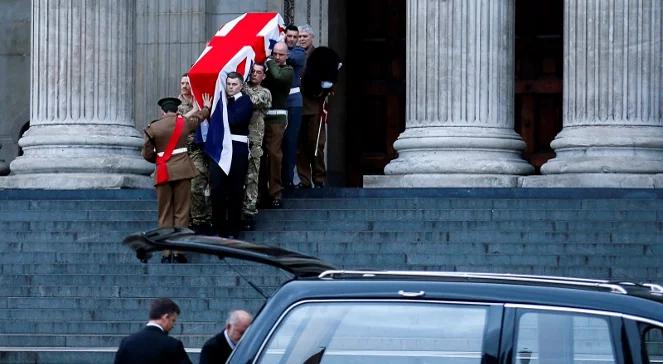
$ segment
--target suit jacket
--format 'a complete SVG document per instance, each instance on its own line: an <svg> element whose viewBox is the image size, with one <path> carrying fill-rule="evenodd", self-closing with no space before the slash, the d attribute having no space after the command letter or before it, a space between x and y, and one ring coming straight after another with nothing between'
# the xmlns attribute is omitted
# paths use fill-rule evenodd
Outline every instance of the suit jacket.
<svg viewBox="0 0 663 364"><path fill-rule="evenodd" d="M154 326L146 326L142 330L123 339L115 356L114 364L192 364L184 348L182 342L169 336L159 328Z"/></svg>
<svg viewBox="0 0 663 364"><path fill-rule="evenodd" d="M142 154L147 161L154 163L158 152L163 152L166 147L175 127L176 115L166 115L160 119L152 122L145 130L144 144ZM188 153L173 154L166 164L168 172L169 181L194 178L197 174L197 170L189 158ZM204 108L185 120L185 124L180 137L175 148L186 148L187 141L187 137L192 131L196 129L201 121L209 117L209 110Z"/></svg>
<svg viewBox="0 0 663 364"><path fill-rule="evenodd" d="M224 334L225 330L223 331L207 341L204 345L201 351L199 364L222 364L226 362L232 352L232 349L229 344Z"/></svg>

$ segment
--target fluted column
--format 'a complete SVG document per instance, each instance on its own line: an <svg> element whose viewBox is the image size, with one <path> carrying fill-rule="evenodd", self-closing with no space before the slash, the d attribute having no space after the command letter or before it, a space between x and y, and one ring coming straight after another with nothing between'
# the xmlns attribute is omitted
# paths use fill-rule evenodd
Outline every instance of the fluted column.
<svg viewBox="0 0 663 364"><path fill-rule="evenodd" d="M407 0L407 73L406 128L394 145L400 155L385 167L385 176L366 176L363 185L370 187L423 187L454 186L511 187L517 185L517 175L531 173L534 169L520 157L525 144L514 129L514 0Z"/></svg>
<svg viewBox="0 0 663 364"><path fill-rule="evenodd" d="M558 156L542 166L541 171L547 176L538 178L532 185L626 187L661 187L659 174L663 172L663 3L657 0L565 0L564 67L564 127L551 144Z"/></svg>
<svg viewBox="0 0 663 364"><path fill-rule="evenodd" d="M32 0L31 126L19 143L25 154L11 163L12 176L0 183L4 187L58 189L140 187L151 187L151 181L148 175L154 168L141 158L142 135L136 130L133 119L134 59L134 0Z"/></svg>
<svg viewBox="0 0 663 364"><path fill-rule="evenodd" d="M210 35L215 33L222 24L217 24L213 29L205 30L205 13L206 9L205 0L182 0L174 1L152 0L136 0L136 79L134 112L137 128L144 128L148 122L156 118L161 112L156 102L161 98L168 96L176 97L180 91L180 81L182 74L188 71L201 53ZM220 2L215 2L218 6L228 3Z"/></svg>

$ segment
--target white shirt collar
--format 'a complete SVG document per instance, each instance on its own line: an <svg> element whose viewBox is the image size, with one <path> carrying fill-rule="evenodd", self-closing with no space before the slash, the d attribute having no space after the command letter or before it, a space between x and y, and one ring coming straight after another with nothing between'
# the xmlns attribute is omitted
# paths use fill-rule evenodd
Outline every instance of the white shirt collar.
<svg viewBox="0 0 663 364"><path fill-rule="evenodd" d="M238 93L230 97L232 97L236 100L235 101L243 95L242 92L238 92Z"/></svg>
<svg viewBox="0 0 663 364"><path fill-rule="evenodd" d="M160 329L164 332L165 332L164 328L158 324L154 322L151 321L147 323L146 326L152 326L156 327Z"/></svg>
<svg viewBox="0 0 663 364"><path fill-rule="evenodd" d="M228 343L232 350L234 350L236 346L236 343L233 342L228 335L227 330L224 330L224 335Z"/></svg>

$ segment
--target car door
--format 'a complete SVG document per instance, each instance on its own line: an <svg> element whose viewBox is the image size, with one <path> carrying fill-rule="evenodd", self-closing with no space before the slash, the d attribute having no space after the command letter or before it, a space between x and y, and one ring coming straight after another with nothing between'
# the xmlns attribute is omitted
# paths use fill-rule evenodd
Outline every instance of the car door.
<svg viewBox="0 0 663 364"><path fill-rule="evenodd" d="M635 362L632 357L623 320L620 314L602 311L538 305L506 304L501 364L618 364ZM505 334L511 331L511 335Z"/></svg>

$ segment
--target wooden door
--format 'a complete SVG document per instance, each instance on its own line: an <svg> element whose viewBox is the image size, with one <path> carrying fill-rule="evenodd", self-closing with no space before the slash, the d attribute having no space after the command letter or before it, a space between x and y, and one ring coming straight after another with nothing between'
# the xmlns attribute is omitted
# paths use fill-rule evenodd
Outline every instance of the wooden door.
<svg viewBox="0 0 663 364"><path fill-rule="evenodd" d="M347 184L351 186L361 186L363 175L382 174L385 165L397 156L393 144L405 127L405 30L405 0L362 0L348 3L347 12L348 51L346 56L347 84L347 124L346 128L347 144Z"/></svg>
<svg viewBox="0 0 663 364"><path fill-rule="evenodd" d="M515 129L522 137L527 145L522 157L534 166L538 175L542 164L556 155L549 144L562 129L562 100L563 94L562 83L563 61L563 0L516 0L516 20L515 59L516 63L515 78L516 85L515 90Z"/></svg>

